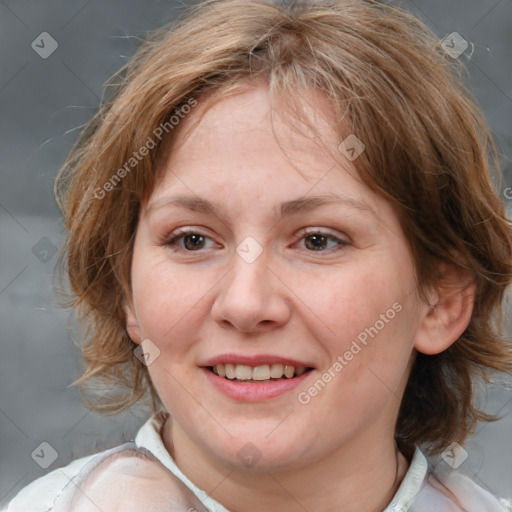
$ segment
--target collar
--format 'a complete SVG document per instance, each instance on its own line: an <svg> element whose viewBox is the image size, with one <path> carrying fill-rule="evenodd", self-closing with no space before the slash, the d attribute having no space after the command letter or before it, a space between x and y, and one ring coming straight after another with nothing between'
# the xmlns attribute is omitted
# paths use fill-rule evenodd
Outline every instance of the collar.
<svg viewBox="0 0 512 512"><path fill-rule="evenodd" d="M185 476L167 450L163 442L162 430L169 413L161 411L150 418L140 429L135 439L135 444L148 450L166 467L190 488L192 492L196 495L211 512L229 512L223 505L209 497L207 493L200 489ZM383 512L408 512L415 498L427 482L428 468L428 461L418 447L416 447L408 470L403 480L391 502Z"/></svg>

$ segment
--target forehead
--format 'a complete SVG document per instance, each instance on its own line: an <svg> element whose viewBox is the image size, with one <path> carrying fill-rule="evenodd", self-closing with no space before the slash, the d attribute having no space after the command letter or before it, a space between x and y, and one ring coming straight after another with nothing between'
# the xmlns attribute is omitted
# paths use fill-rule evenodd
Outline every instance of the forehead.
<svg viewBox="0 0 512 512"><path fill-rule="evenodd" d="M339 139L332 107L326 97L318 91L305 91L297 99L307 118L307 122L294 124L270 107L268 89L265 84L247 89L241 93L223 98L212 105L207 102L198 105L192 114L183 119L168 159L162 171L162 178L149 201L149 209L167 202L171 196L190 196L190 203L206 211L209 207L204 200L215 203L225 200L237 205L239 210L249 208L249 201L273 210L292 210L299 197L335 195L342 196L346 204L379 214L385 202L359 181L354 166L338 150ZM329 151L338 157L333 159Z"/></svg>
<svg viewBox="0 0 512 512"><path fill-rule="evenodd" d="M219 157L223 157L228 164L237 163L237 157L241 157L247 165L250 160L270 160L279 161L286 158L296 165L306 159L309 166L316 161L320 170L334 163L321 148L322 144L337 152L338 135L336 131L336 119L331 105L325 95L315 90L299 90L293 99L294 105L300 112L290 119L289 109L270 97L267 83L260 82L245 86L241 91L222 97L199 99L197 107L181 121L177 135L173 142L173 150L171 154L171 164L192 163L196 160L203 162L209 159L216 168L219 164ZM243 152L236 151L242 144Z"/></svg>

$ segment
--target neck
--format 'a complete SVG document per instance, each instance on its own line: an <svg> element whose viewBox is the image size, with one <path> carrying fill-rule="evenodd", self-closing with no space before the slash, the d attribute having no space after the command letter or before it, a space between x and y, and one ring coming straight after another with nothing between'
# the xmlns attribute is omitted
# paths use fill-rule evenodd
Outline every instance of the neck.
<svg viewBox="0 0 512 512"><path fill-rule="evenodd" d="M371 432L352 441L349 447L342 447L321 460L290 470L239 470L206 453L193 443L177 424L169 420L164 431L164 442L179 467L188 478L229 510L235 512L252 512L256 510L279 510L283 512L296 512L304 510L314 510L318 512L332 512L342 510L346 512L381 512L391 501L407 471L408 463L404 456L400 454L393 439L386 442L375 443L375 433Z"/></svg>

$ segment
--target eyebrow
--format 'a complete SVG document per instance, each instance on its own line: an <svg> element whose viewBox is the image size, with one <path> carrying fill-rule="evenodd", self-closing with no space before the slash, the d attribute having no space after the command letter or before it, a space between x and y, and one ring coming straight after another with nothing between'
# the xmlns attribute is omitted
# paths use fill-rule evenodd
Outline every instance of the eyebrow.
<svg viewBox="0 0 512 512"><path fill-rule="evenodd" d="M368 204L348 196L332 194L307 196L283 202L274 210L283 218L313 210L322 206L331 205L344 205L372 215L376 220L380 220L380 217L372 207ZM212 214L224 221L219 206L205 199L196 196L176 195L163 198L149 205L147 209L148 214L166 207L178 206L193 211L203 213Z"/></svg>
<svg viewBox="0 0 512 512"><path fill-rule="evenodd" d="M275 209L276 213L282 218L288 217L313 210L322 206L335 205L342 205L350 207L371 215L380 222L380 217L374 209L368 204L348 196L332 194L324 194L326 195L305 196L283 202ZM223 217L220 206L200 197L183 195L173 195L175 196L165 197L148 206L147 210L148 214L163 208L175 207L179 207L196 212L210 214L214 215L224 222L228 223L227 219Z"/></svg>

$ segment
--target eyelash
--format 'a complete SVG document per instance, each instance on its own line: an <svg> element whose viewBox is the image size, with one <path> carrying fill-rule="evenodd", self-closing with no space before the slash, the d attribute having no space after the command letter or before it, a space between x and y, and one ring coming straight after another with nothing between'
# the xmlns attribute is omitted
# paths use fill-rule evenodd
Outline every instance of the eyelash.
<svg viewBox="0 0 512 512"><path fill-rule="evenodd" d="M183 239L185 236L194 234L210 239L212 238L192 228L184 228L174 231L162 244L169 247L176 252L185 252L190 253L199 252L203 249L193 250L189 250L178 247L176 242L180 239ZM309 236L319 235L328 239L329 240L339 243L339 248L333 250L339 250L345 246L349 245L350 243L331 234L318 229L312 229L310 228L302 233L302 235L299 241L303 240ZM314 253L319 252L330 252L334 249L317 250L312 250L304 249L308 252Z"/></svg>

